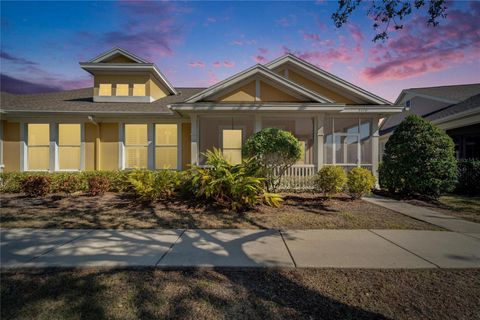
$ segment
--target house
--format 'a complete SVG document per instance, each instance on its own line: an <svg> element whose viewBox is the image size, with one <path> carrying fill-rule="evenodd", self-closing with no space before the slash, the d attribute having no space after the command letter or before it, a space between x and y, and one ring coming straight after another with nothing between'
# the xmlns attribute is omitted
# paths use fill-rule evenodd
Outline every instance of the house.
<svg viewBox="0 0 480 320"><path fill-rule="evenodd" d="M455 85L446 86L406 89L401 92L394 105L404 106L405 110L401 113L394 114L386 118L381 125L380 130L380 158L382 154L389 137L398 125L407 115L412 114L419 115L428 120L442 129L452 138L455 144L455 150L457 159L462 159L473 158L480 159L480 83L475 84Z"/></svg>
<svg viewBox="0 0 480 320"><path fill-rule="evenodd" d="M205 162L203 152L216 146L233 162L241 162L241 148L246 138L266 127L276 127L290 131L300 140L304 153L297 167L308 168L311 174L322 164L336 164L349 168L359 166L366 167L376 173L378 164L378 120L390 114L401 112L402 107L392 106L390 102L312 65L290 54L281 57L264 65L257 64L208 88L174 87L155 65L124 50L116 48L79 65L93 76L93 87L53 93L17 95L2 93L1 102L2 165L5 171L40 171L107 170L138 168L161 169L186 169L190 164L201 165Z"/></svg>

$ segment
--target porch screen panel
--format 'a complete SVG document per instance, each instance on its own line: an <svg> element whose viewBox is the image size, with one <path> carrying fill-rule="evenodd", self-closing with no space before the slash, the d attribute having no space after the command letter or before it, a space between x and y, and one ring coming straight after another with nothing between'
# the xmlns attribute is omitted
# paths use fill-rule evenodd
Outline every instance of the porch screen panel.
<svg viewBox="0 0 480 320"><path fill-rule="evenodd" d="M359 151L358 147L359 139L359 118L334 118L333 124L334 132L335 157L334 162L337 164L346 164L357 165L359 158Z"/></svg>
<svg viewBox="0 0 480 320"><path fill-rule="evenodd" d="M232 130L224 129L222 135L223 133L223 146L222 148L224 157L233 164L237 164L241 163L242 159L242 130L238 130L234 129Z"/></svg>
<svg viewBox="0 0 480 320"><path fill-rule="evenodd" d="M81 128L80 124L59 124L58 127L59 140L58 141L59 145L58 149L59 165L60 170L80 170L81 144Z"/></svg>
<svg viewBox="0 0 480 320"><path fill-rule="evenodd" d="M125 124L125 166L127 169L134 168L147 168L148 164L148 137L147 124Z"/></svg>
<svg viewBox="0 0 480 320"><path fill-rule="evenodd" d="M155 165L156 169L177 169L178 161L178 129L177 124L155 124Z"/></svg>
<svg viewBox="0 0 480 320"><path fill-rule="evenodd" d="M371 130L372 130L371 120L367 119L360 119L360 148L361 164L372 164L372 140L371 138L372 134Z"/></svg>
<svg viewBox="0 0 480 320"><path fill-rule="evenodd" d="M27 130L28 132L27 141L28 147L27 160L28 170L49 170L50 158L49 153L50 135L50 131L49 124L28 124Z"/></svg>
<svg viewBox="0 0 480 320"><path fill-rule="evenodd" d="M329 117L326 117L324 121L324 163L329 164L333 164L333 118Z"/></svg>

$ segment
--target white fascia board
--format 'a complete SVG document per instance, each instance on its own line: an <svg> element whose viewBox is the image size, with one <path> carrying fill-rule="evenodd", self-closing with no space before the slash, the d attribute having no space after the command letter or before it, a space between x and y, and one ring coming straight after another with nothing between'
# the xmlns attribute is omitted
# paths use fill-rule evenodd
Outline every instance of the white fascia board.
<svg viewBox="0 0 480 320"><path fill-rule="evenodd" d="M343 113L377 113L386 114L399 113L403 111L404 107L403 106L381 105L362 105L356 106L346 106L344 110L340 111Z"/></svg>
<svg viewBox="0 0 480 320"><path fill-rule="evenodd" d="M259 64L256 65L226 79L189 98L186 102L192 103L201 100L218 92L229 86L246 79L256 74L260 74L273 81L283 85L295 92L316 101L323 103L332 103L333 101L329 99L302 87L301 86L282 77L277 75L270 70Z"/></svg>
<svg viewBox="0 0 480 320"><path fill-rule="evenodd" d="M229 104L207 103L195 103L193 104L185 103L183 104L176 104L168 105L169 108L176 111L340 111L345 108L345 104L339 104L301 103L264 103L260 104L256 103Z"/></svg>
<svg viewBox="0 0 480 320"><path fill-rule="evenodd" d="M138 63L147 63L149 62L123 49L117 47L110 50L97 56L89 61L91 63L98 63L115 55L116 54L121 54L129 58Z"/></svg>
<svg viewBox="0 0 480 320"><path fill-rule="evenodd" d="M128 63L116 63L102 64L86 62L81 62L80 65L82 68L93 75L93 71L147 71L152 72L154 76L163 83L172 94L178 94L176 90L166 78L153 63L132 64Z"/></svg>
<svg viewBox="0 0 480 320"><path fill-rule="evenodd" d="M391 102L376 95L353 84L332 74L313 65L291 54L287 54L272 61L266 64L265 63L265 67L272 69L285 63L289 62L301 68L306 69L318 76L336 85L346 89L352 92L376 103L381 104L391 104Z"/></svg>

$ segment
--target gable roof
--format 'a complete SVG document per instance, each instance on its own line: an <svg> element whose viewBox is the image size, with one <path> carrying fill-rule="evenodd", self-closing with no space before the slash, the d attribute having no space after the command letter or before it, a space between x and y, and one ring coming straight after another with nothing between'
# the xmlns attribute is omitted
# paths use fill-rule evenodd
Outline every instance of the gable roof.
<svg viewBox="0 0 480 320"><path fill-rule="evenodd" d="M453 103L457 103L465 100L479 93L480 93L480 83L475 83L471 84L453 85L431 87L411 88L402 90L400 94L395 103L400 103L408 93L412 96L421 96L447 102Z"/></svg>
<svg viewBox="0 0 480 320"><path fill-rule="evenodd" d="M205 88L176 88L178 94L164 97L149 103L111 102L105 103L93 101L93 88L86 88L49 93L37 94L29 94L15 95L2 92L1 112L6 113L24 112L27 113L43 112L62 113L84 113L89 114L102 113L120 115L123 113L128 114L164 114L171 115L172 111L167 107L169 104L182 102Z"/></svg>
<svg viewBox="0 0 480 320"><path fill-rule="evenodd" d="M480 113L480 93L473 96L461 102L436 111L431 113L424 116L426 119L434 121L440 119L458 114L471 110L478 108Z"/></svg>
<svg viewBox="0 0 480 320"><path fill-rule="evenodd" d="M101 54L94 58L89 61L91 63L101 63L108 60L110 58L120 55L124 56L132 60L137 63L149 63L149 62L123 49L117 47L110 50Z"/></svg>
<svg viewBox="0 0 480 320"><path fill-rule="evenodd" d="M80 62L80 66L86 71L93 74L97 71L107 72L126 71L124 72L135 71L149 71L165 86L170 93L175 95L178 93L173 86L158 68L155 64L142 59L131 53L121 48L114 48L86 62ZM104 63L102 62L118 54L122 55L136 62L137 63Z"/></svg>
<svg viewBox="0 0 480 320"><path fill-rule="evenodd" d="M257 64L218 83L195 95L188 99L186 102L189 103L197 102L225 90L225 89L234 85L248 78L256 75L260 75L286 88L299 95L317 102L326 103L332 103L330 99L305 88L274 73L263 65Z"/></svg>
<svg viewBox="0 0 480 320"><path fill-rule="evenodd" d="M320 68L289 53L274 60L266 64L265 67L272 69L290 63L302 70L312 75L320 78L326 81L335 87L344 90L354 96L375 104L391 104L391 102L376 95L353 84L330 73Z"/></svg>

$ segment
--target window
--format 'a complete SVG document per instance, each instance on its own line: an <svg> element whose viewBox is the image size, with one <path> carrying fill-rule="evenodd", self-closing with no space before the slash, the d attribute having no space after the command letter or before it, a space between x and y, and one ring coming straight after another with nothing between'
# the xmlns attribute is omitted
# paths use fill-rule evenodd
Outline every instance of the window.
<svg viewBox="0 0 480 320"><path fill-rule="evenodd" d="M49 146L50 142L49 135L49 124L28 124L27 130L28 132L27 142L28 146L28 155L27 153L28 161L28 170L49 170L50 159L49 150Z"/></svg>
<svg viewBox="0 0 480 320"><path fill-rule="evenodd" d="M125 124L125 166L127 169L136 168L147 168L148 164L148 145L147 124Z"/></svg>
<svg viewBox="0 0 480 320"><path fill-rule="evenodd" d="M58 127L58 146L59 144L58 150L59 170L80 170L81 146L81 128L80 124L59 124Z"/></svg>
<svg viewBox="0 0 480 320"><path fill-rule="evenodd" d="M224 157L233 164L237 164L241 163L242 159L242 130L237 129L233 130L227 129L222 130L222 138L223 144L222 148Z"/></svg>
<svg viewBox="0 0 480 320"><path fill-rule="evenodd" d="M116 96L128 96L129 94L129 85L127 84L117 84L116 87Z"/></svg>
<svg viewBox="0 0 480 320"><path fill-rule="evenodd" d="M155 124L155 169L177 169L177 143L178 145L177 124Z"/></svg>
<svg viewBox="0 0 480 320"><path fill-rule="evenodd" d="M111 96L112 94L112 86L111 84L101 83L99 86L99 96Z"/></svg>
<svg viewBox="0 0 480 320"><path fill-rule="evenodd" d="M146 88L145 84L134 84L133 87L133 96L146 96Z"/></svg>

